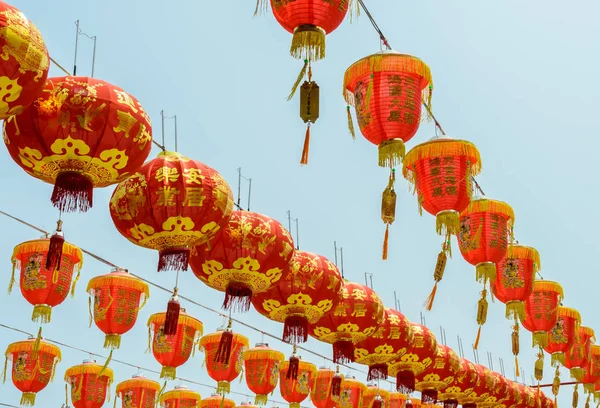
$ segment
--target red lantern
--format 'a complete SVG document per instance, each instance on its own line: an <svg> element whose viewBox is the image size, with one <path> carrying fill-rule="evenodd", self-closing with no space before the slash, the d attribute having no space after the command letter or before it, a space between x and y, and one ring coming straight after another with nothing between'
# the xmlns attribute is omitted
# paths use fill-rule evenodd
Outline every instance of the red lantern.
<svg viewBox="0 0 600 408"><path fill-rule="evenodd" d="M209 242L214 236L227 222L232 211L233 201L231 189L218 172L206 165L173 152L161 152L158 157L144 164L139 170L117 186L110 201L111 216L118 231L134 244L159 251L158 271L171 270L187 270L190 250L193 246Z"/></svg>
<svg viewBox="0 0 600 408"><path fill-rule="evenodd" d="M337 396L333 394L333 383L336 373L332 370L326 367L322 367L317 371L314 386L311 391L311 401L316 408L336 408L339 401L339 391Z"/></svg>
<svg viewBox="0 0 600 408"><path fill-rule="evenodd" d="M592 344L595 342L595 334L593 329L585 326L580 326L578 331L576 332L571 349L565 353L566 358L564 366L570 370L571 377L579 381L582 379L585 373L585 369L590 361L590 353Z"/></svg>
<svg viewBox="0 0 600 408"><path fill-rule="evenodd" d="M134 407L143 408L152 408L156 405L158 393L161 389L160 384L155 381L145 378L142 376L134 376L130 379L124 381L116 385L116 392L115 401L118 396L122 401L122 408L130 408Z"/></svg>
<svg viewBox="0 0 600 408"><path fill-rule="evenodd" d="M314 364L299 360L298 363L298 368L297 377L290 376L290 361L284 361L280 366L280 393L283 399L288 402L290 408L300 408L300 403L306 399L314 386L317 370Z"/></svg>
<svg viewBox="0 0 600 408"><path fill-rule="evenodd" d="M390 392L389 400L389 404L387 408L404 408L406 404L408 398L407 395L397 392Z"/></svg>
<svg viewBox="0 0 600 408"><path fill-rule="evenodd" d="M510 408L517 405L521 403L524 398L522 394L518 384L510 380L506 379L507 385L507 392L505 398L501 400L497 407L502 408Z"/></svg>
<svg viewBox="0 0 600 408"><path fill-rule="evenodd" d="M152 144L150 119L137 100L120 88L101 80L85 77L68 76L48 79L42 93L16 120L4 123L4 141L13 160L31 176L54 185L51 201L55 207L64 212L85 211L92 207L93 187L105 187L122 181L139 168L149 155Z"/></svg>
<svg viewBox="0 0 600 408"><path fill-rule="evenodd" d="M12 362L11 377L14 385L22 394L20 405L27 406L35 406L36 395L44 389L53 380L56 366L61 360L61 352L59 348L42 340L29 339L29 340L13 343L8 346L5 355L5 364L2 378L6 380L6 371L9 360Z"/></svg>
<svg viewBox="0 0 600 408"><path fill-rule="evenodd" d="M494 386L489 388L489 395L484 400L477 404L477 407L488 408L493 408L497 407L498 403L505 398L508 392L508 384L507 380L503 376L496 372L490 372L490 373L494 380Z"/></svg>
<svg viewBox="0 0 600 408"><path fill-rule="evenodd" d="M384 307L378 295L368 287L354 282L344 281L342 288L342 294L339 300L339 304L334 308L332 313L326 315L316 323L309 327L310 335L320 341L333 344L333 359L335 364L342 364L354 361L354 348L356 344L366 339L375 333L379 324L384 320Z"/></svg>
<svg viewBox="0 0 600 408"><path fill-rule="evenodd" d="M412 344L409 345L407 351L399 358L389 364L389 375L396 377L396 385L397 391L408 394L415 390L416 375L417 376L429 371L433 364L438 352L438 346L437 341L433 333L425 326L414 323L412 323L413 337Z"/></svg>
<svg viewBox="0 0 600 408"><path fill-rule="evenodd" d="M421 400L425 403L436 403L438 399L438 393L454 383L461 369L461 364L459 358L452 349L442 344L438 344L433 363L430 369L420 374L416 375L415 382L415 389L421 392Z"/></svg>
<svg viewBox="0 0 600 408"><path fill-rule="evenodd" d="M366 385L358 381L352 377L345 377L342 382L340 395L340 399L338 404L338 408L362 408L363 400L363 396L367 389Z"/></svg>
<svg viewBox="0 0 600 408"><path fill-rule="evenodd" d="M563 297L563 289L558 283L549 281L540 281L534 282L533 291L525 303L525 319L522 323L523 327L532 332L533 346L547 347L548 343L548 333L555 327L558 317L558 311L559 303Z"/></svg>
<svg viewBox="0 0 600 408"><path fill-rule="evenodd" d="M277 385L279 378L279 367L284 358L284 354L271 348L265 343L258 343L255 347L248 350L243 353L246 383L249 389L256 394L255 400L255 404L261 406L266 405L268 401L268 395L273 392Z"/></svg>
<svg viewBox="0 0 600 408"><path fill-rule="evenodd" d="M476 408L479 404L485 401L493 390L495 380L489 370L483 366L469 362L468 365L467 376L466 381L467 387L471 392L466 395L463 395L461 401L463 408Z"/></svg>
<svg viewBox="0 0 600 408"><path fill-rule="evenodd" d="M342 277L336 266L323 256L303 251L296 251L290 265L290 270L272 289L253 297L252 302L256 310L261 314L272 320L284 323L283 341L290 343L301 343L307 341L309 324L315 324L337 307L340 300L340 292L342 284Z"/></svg>
<svg viewBox="0 0 600 408"><path fill-rule="evenodd" d="M543 348L547 353L551 355L551 364L557 367L559 363L564 365L566 360L566 354L571 348L574 343L576 334L579 329L581 318L580 314L577 310L559 305L558 312L557 322L553 329L548 334L548 344Z"/></svg>
<svg viewBox="0 0 600 408"><path fill-rule="evenodd" d="M36 26L18 9L2 1L0 5L0 47L2 51L2 61L0 65L0 85L1 89L0 108L0 119L6 119L10 122L14 122L18 119L14 115L18 115L37 98L44 86L49 71L49 59L48 52L41 35Z"/></svg>
<svg viewBox="0 0 600 408"><path fill-rule="evenodd" d="M390 393L384 389L380 389L377 385L372 384L367 386L367 388L363 395L363 408L388 408L389 403Z"/></svg>
<svg viewBox="0 0 600 408"><path fill-rule="evenodd" d="M205 355L206 368L209 376L218 383L216 392L219 394L225 394L230 392L230 382L236 379L239 375L243 367L243 353L248 349L249 345L248 338L238 333L233 333L229 327L226 331L221 330L215 333L208 334L200 339L200 345Z"/></svg>
<svg viewBox="0 0 600 408"><path fill-rule="evenodd" d="M454 381L447 387L441 390L438 394L438 400L444 403L444 408L456 408L460 402L461 404L463 399L467 398L473 393L473 388L469 380L470 362L463 358L459 358L460 369L456 376Z"/></svg>
<svg viewBox="0 0 600 408"><path fill-rule="evenodd" d="M155 358L162 366L160 378L171 379L176 379L176 368L186 363L190 357L198 339L202 336L203 326L202 322L186 314L183 308L178 319L176 335L164 335L164 329L166 313L158 313L151 315L148 321L149 332L148 336L149 342L148 348L151 349Z"/></svg>
<svg viewBox="0 0 600 408"><path fill-rule="evenodd" d="M415 408L433 408L431 407L426 407L426 404L422 404L421 400L417 398L409 398L407 401L406 407Z"/></svg>
<svg viewBox="0 0 600 408"><path fill-rule="evenodd" d="M594 388L596 383L600 381L600 345L591 345L590 350L589 356L590 356L587 366L585 368L585 373L583 377L580 382L584 384L584 388L586 392L591 395L595 392Z"/></svg>
<svg viewBox="0 0 600 408"><path fill-rule="evenodd" d="M71 400L74 408L101 408L104 404L107 398L107 393L113 381L113 371L109 368L96 364L95 361L85 360L83 364L71 367L65 373L64 379L71 387Z"/></svg>
<svg viewBox="0 0 600 408"><path fill-rule="evenodd" d="M140 279L130 274L125 269L115 268L111 273L95 277L89 281L87 290L90 294L90 314L96 325L105 335L104 348L119 349L121 341L121 336L131 330L137 321L138 313L149 297L149 289L147 284ZM140 307L140 301L143 296L143 302Z"/></svg>
<svg viewBox="0 0 600 408"><path fill-rule="evenodd" d="M374 334L356 345L354 350L355 362L369 366L367 381L378 379L386 379L388 375L388 363L405 354L413 341L413 327L408 319L398 311L386 307L383 321L377 328Z"/></svg>
<svg viewBox="0 0 600 408"><path fill-rule="evenodd" d="M233 211L228 222L216 235L210 243L196 248L190 260L190 265L195 275L204 283L214 289L225 292L224 309L232 308L247 311L250 307L252 295L264 292L276 286L282 276L287 272L294 253L294 243L288 231L277 221L261 214L244 211Z"/></svg>
<svg viewBox="0 0 600 408"><path fill-rule="evenodd" d="M213 394L209 397L201 400L199 404L199 408L236 408L236 403L232 400L218 394Z"/></svg>
<svg viewBox="0 0 600 408"><path fill-rule="evenodd" d="M61 304L67 298L70 289L74 293L76 283L79 278L79 271L83 264L83 254L79 248L71 244L64 242L61 256L55 267L46 268L46 263L50 246L50 239L44 238L36 240L28 241L15 246L11 260L13 265L12 276L9 285L9 294L15 282L14 272L17 268L20 272L20 287L23 297L34 306L32 320L39 323L48 323L51 319L52 308ZM73 280L73 273L77 273L75 280Z"/></svg>
<svg viewBox="0 0 600 408"><path fill-rule="evenodd" d="M199 393L182 386L178 386L173 390L166 392L160 396L159 401L161 408L198 408L200 405L201 397Z"/></svg>

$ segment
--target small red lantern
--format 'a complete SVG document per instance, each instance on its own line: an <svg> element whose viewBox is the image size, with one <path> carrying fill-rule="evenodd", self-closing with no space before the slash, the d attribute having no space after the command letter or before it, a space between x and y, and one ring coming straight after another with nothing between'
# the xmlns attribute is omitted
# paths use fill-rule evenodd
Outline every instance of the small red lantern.
<svg viewBox="0 0 600 408"><path fill-rule="evenodd" d="M306 399L314 386L316 377L317 369L314 364L300 360L298 363L298 369L296 378L291 374L290 365L290 361L284 361L280 366L280 393L283 399L288 402L290 408L300 408L300 403Z"/></svg>
<svg viewBox="0 0 600 408"><path fill-rule="evenodd" d="M107 394L113 381L113 371L109 368L95 363L95 361L85 360L82 364L69 368L65 373L64 379L71 387L71 402L75 408L101 408L104 404L107 398Z"/></svg>
<svg viewBox="0 0 600 408"><path fill-rule="evenodd" d="M413 327L408 319L398 311L386 307L383 321L377 328L374 334L356 345L354 350L355 362L359 364L363 364L369 367L367 381L378 379L386 379L388 375L388 363L405 354L413 341Z"/></svg>
<svg viewBox="0 0 600 408"><path fill-rule="evenodd" d="M288 231L277 221L261 214L245 211L233 211L227 224L218 231L214 239L208 244L196 247L190 259L190 265L197 278L210 287L225 293L223 308L246 311L250 309L252 295L265 292L276 286L282 276L288 272L294 252L294 243Z"/></svg>
<svg viewBox="0 0 600 408"><path fill-rule="evenodd" d="M584 388L586 392L590 395L594 393L595 389L594 388L596 383L600 381L600 345L591 345L589 354L590 356L589 361L585 369L585 373L583 377L580 382L584 384Z"/></svg>
<svg viewBox="0 0 600 408"><path fill-rule="evenodd" d="M461 369L461 364L459 358L452 349L442 344L438 344L432 366L425 372L416 375L415 382L415 389L421 393L421 400L425 403L437 403L439 392L445 389L449 386L453 384Z"/></svg>
<svg viewBox="0 0 600 408"><path fill-rule="evenodd" d="M134 407L145 408L151 408L155 406L157 401L157 397L161 387L159 383L141 376L137 376L137 375L118 384L117 383L115 401L118 396L122 402L122 408L130 408Z"/></svg>
<svg viewBox="0 0 600 408"><path fill-rule="evenodd" d="M268 401L268 395L273 392L277 385L279 378L279 367L284 358L284 354L276 350L271 348L265 343L258 343L255 347L248 350L243 353L246 383L249 389L256 394L254 404L261 406L266 405Z"/></svg>
<svg viewBox="0 0 600 408"><path fill-rule="evenodd" d="M148 321L149 332L148 335L149 342L148 349L151 349L155 358L162 366L160 377L171 380L176 378L176 368L186 363L190 357L198 339L202 336L203 328L202 322L186 314L183 308L178 318L176 335L164 335L164 329L166 313L158 313L151 315Z"/></svg>
<svg viewBox="0 0 600 408"><path fill-rule="evenodd" d="M413 337L412 344L409 345L407 351L399 358L389 364L389 375L396 377L396 387L397 391L407 394L415 391L416 376L420 375L430 370L438 353L438 346L437 341L433 333L425 326L414 323L412 323Z"/></svg>
<svg viewBox="0 0 600 408"><path fill-rule="evenodd" d="M15 282L14 272L17 268L20 272L20 287L23 297L34 306L32 321L40 323L49 323L51 319L52 308L61 304L68 295L70 289L73 294L79 276L79 272L83 264L83 254L79 248L71 244L64 242L60 260L56 262L55 267L46 268L46 263L50 247L50 239L44 238L36 240L28 241L15 246L11 260L13 265L12 276L9 285L9 294ZM76 273L75 281L72 277Z"/></svg>
<svg viewBox="0 0 600 408"><path fill-rule="evenodd" d="M198 408L236 408L236 403L232 400L218 394L212 394L210 397L202 399L199 403ZM192 408L196 408L193 405Z"/></svg>
<svg viewBox="0 0 600 408"><path fill-rule="evenodd" d="M211 241L214 236L227 222L232 211L233 199L230 187L217 171L199 162L173 152L161 152L158 157L144 164L139 170L117 186L110 200L110 213L117 230L126 238L137 245L159 251L159 259L158 270L187 270L191 247Z"/></svg>
<svg viewBox="0 0 600 408"><path fill-rule="evenodd" d="M548 344L543 348L547 353L551 355L551 364L557 367L559 363L564 365L566 360L566 354L571 348L575 341L575 337L581 323L581 318L580 314L577 310L559 305L558 312L557 322L554 327L548 334Z"/></svg>
<svg viewBox="0 0 600 408"><path fill-rule="evenodd" d="M30 175L55 186L51 200L54 206L63 212L86 211L92 207L93 187L105 187L122 181L141 166L150 153L152 142L150 119L136 99L118 87L101 80L87 77L68 76L48 79L40 96L15 120L4 122L4 141L13 160Z"/></svg>
<svg viewBox="0 0 600 408"><path fill-rule="evenodd" d="M326 367L322 367L317 370L314 386L313 386L310 394L313 405L317 408L336 408L339 401L339 388L338 391L338 395L333 395L333 383L336 373L332 370ZM341 381L338 385L338 388L341 384Z"/></svg>
<svg viewBox="0 0 600 408"><path fill-rule="evenodd" d="M0 84L2 91L0 102L0 119L14 122L18 119L14 115L18 115L38 97L42 90L48 74L49 66L49 58L47 49L40 33L36 26L18 9L2 1L0 5L0 47L2 51L2 60L0 64Z"/></svg>
<svg viewBox="0 0 600 408"><path fill-rule="evenodd" d="M172 390L166 392L160 396L159 401L161 408L198 408L200 405L201 397L199 393L182 386L178 386Z"/></svg>
<svg viewBox="0 0 600 408"><path fill-rule="evenodd" d="M120 268L115 268L111 273L95 277L89 281L87 290L90 294L90 314L96 325L105 335L104 348L119 349L121 341L121 336L131 330L137 321L138 313L145 304L149 296L149 289L147 284L140 279L128 273L128 271ZM143 301L140 307L140 302L143 296Z"/></svg>
<svg viewBox="0 0 600 408"><path fill-rule="evenodd" d="M209 376L218 383L216 392L219 394L225 394L230 392L230 382L236 379L239 375L243 367L243 353L249 348L249 342L248 338L238 333L233 333L229 327L227 329L206 335L200 339L200 345L205 355L206 368Z"/></svg>
<svg viewBox="0 0 600 408"><path fill-rule="evenodd" d="M363 408L388 408L390 393L384 389L380 389L378 385L370 384L367 388L363 395Z"/></svg>
<svg viewBox="0 0 600 408"><path fill-rule="evenodd" d="M296 251L292 259L288 273L282 278L276 286L269 290L253 297L252 302L256 310L261 314L272 320L284 323L283 341L294 344L306 342L308 335L308 326L318 322L336 308L340 300L340 292L342 285L342 276L335 265L323 256L303 251Z"/></svg>
<svg viewBox="0 0 600 408"><path fill-rule="evenodd" d="M533 346L547 347L548 343L548 334L555 326L557 322L559 303L563 297L563 290L559 283L543 280L534 281L533 291L525 303L525 318L522 323L523 327L532 332L532 336Z"/></svg>
<svg viewBox="0 0 600 408"><path fill-rule="evenodd" d="M384 307L378 295L369 287L345 280L342 287L342 293L339 300L339 304L334 308L332 313L326 315L316 323L309 327L310 335L320 341L333 344L333 359L335 364L342 364L354 361L354 349L356 344L366 339L375 333L379 324L384 320Z"/></svg>
<svg viewBox="0 0 600 408"><path fill-rule="evenodd" d="M341 386L340 399L338 404L338 408L362 408L363 400L363 396L367 389L366 385L358 381L352 377L345 377L343 381Z"/></svg>
<svg viewBox="0 0 600 408"><path fill-rule="evenodd" d="M572 347L565 353L566 358L564 366L570 370L571 377L579 381L582 379L585 373L585 368L588 364L590 360L590 353L592 344L595 342L595 334L593 329L585 326L580 326L578 331L576 333Z"/></svg>
<svg viewBox="0 0 600 408"><path fill-rule="evenodd" d="M53 380L56 366L61 360L61 352L59 348L42 340L29 339L25 341L16 342L9 345L5 353L6 360L2 377L6 380L6 369L9 361L12 362L11 376L14 386L23 393L19 405L28 406L35 406L36 395L44 389Z"/></svg>

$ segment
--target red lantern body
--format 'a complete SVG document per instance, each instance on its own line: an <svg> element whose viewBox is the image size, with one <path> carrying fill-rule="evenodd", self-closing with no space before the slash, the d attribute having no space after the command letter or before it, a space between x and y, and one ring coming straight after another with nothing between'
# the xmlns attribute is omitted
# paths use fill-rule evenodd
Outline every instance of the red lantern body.
<svg viewBox="0 0 600 408"><path fill-rule="evenodd" d="M595 384L600 381L600 346L596 345L591 345L590 350L589 356L590 356L587 366L585 368L585 373L581 381L584 385L585 391L590 394L593 394L595 390Z"/></svg>
<svg viewBox="0 0 600 408"><path fill-rule="evenodd" d="M201 400L200 394L194 391L188 389L185 387L178 386L173 390L166 392L160 396L159 401L162 408L198 408ZM232 407L227 407L230 408L235 407L235 403Z"/></svg>
<svg viewBox="0 0 600 408"><path fill-rule="evenodd" d="M521 402L524 398L521 393L521 390L518 383L506 379L507 385L507 391L506 395L499 403L499 408L510 408L517 405L522 403Z"/></svg>
<svg viewBox="0 0 600 408"><path fill-rule="evenodd" d="M388 408L390 394L387 390L381 389L375 385L369 385L363 395L363 408L377 408L378 405L381 408ZM377 406L375 403L377 400Z"/></svg>
<svg viewBox="0 0 600 408"><path fill-rule="evenodd" d="M478 407L489 408L495 408L506 396L508 392L508 384L507 380L503 376L496 372L490 372L491 376L492 376L494 381L494 385L489 387L489 395L482 401L477 405Z"/></svg>
<svg viewBox="0 0 600 408"><path fill-rule="evenodd" d="M141 376L134 376L132 379L126 380L116 385L116 396L120 397L122 401L122 408L153 408L156 406L158 394L161 388L161 384Z"/></svg>
<svg viewBox="0 0 600 408"><path fill-rule="evenodd" d="M454 383L461 369L461 364L459 358L452 349L442 344L438 344L435 356L431 368L426 372L416 375L415 382L415 389L421 392L421 398L424 403L436 403L438 398L438 393Z"/></svg>
<svg viewBox="0 0 600 408"><path fill-rule="evenodd" d="M255 400L255 404L262 406L268 402L268 395L273 392L277 385L279 378L279 367L285 356L280 352L271 348L266 344L259 343L253 348L244 352L243 354L246 382L249 389L256 394Z"/></svg>
<svg viewBox="0 0 600 408"><path fill-rule="evenodd" d="M431 73L428 66L418 58L393 51L384 51L361 59L347 69L344 79L344 96L348 104L356 108L357 119L361 132L366 139L379 147L379 165L383 167L394 167L401 164L405 151L405 145L416 133L420 124L422 103L430 104L431 88L425 89L432 85ZM425 91L425 100L421 95Z"/></svg>
<svg viewBox="0 0 600 408"><path fill-rule="evenodd" d="M290 408L299 408L301 403L307 398L314 386L317 370L314 364L302 361L299 361L297 380L287 377L289 365L289 361L283 361L280 367L280 393L283 399L288 402Z"/></svg>
<svg viewBox="0 0 600 408"><path fill-rule="evenodd" d="M105 403L108 389L113 381L113 373L110 368L106 368L91 361L84 361L83 364L71 367L65 373L65 380L71 387L71 400L74 408L101 408Z"/></svg>
<svg viewBox="0 0 600 408"><path fill-rule="evenodd" d="M307 341L309 324L315 324L337 307L340 300L340 292L342 285L342 278L336 266L325 257L304 251L296 251L290 265L289 271L274 288L253 297L252 302L257 311L271 320L284 323L283 341L291 343L299 343Z"/></svg>
<svg viewBox="0 0 600 408"><path fill-rule="evenodd" d="M104 81L92 78L68 76L48 79L40 96L15 120L4 123L4 137L9 153L15 162L31 176L54 185L52 200L55 207L65 212L86 211L92 207L92 193L94 187L105 187L122 181L141 166L151 151L152 137L149 117L136 99L119 88Z"/></svg>
<svg viewBox="0 0 600 408"><path fill-rule="evenodd" d="M161 152L158 157L144 164L138 171L117 186L111 198L110 205L111 216L118 231L134 244L159 251L159 271L168 270L187 270L190 250L193 246L209 242L214 236L227 222L232 211L233 202L231 189L218 172L202 163L172 152Z"/></svg>
<svg viewBox="0 0 600 408"><path fill-rule="evenodd" d="M566 360L566 354L574 344L575 336L579 328L581 321L581 316L577 310L567 307L559 306L558 311L557 323L554 327L548 334L548 343L544 350L549 354L551 354L551 361L553 366L559 363L564 365Z"/></svg>
<svg viewBox="0 0 600 408"><path fill-rule="evenodd" d="M398 392L390 392L388 408L404 408L406 404L408 397L404 394L402 394Z"/></svg>
<svg viewBox="0 0 600 408"><path fill-rule="evenodd" d="M593 329L581 325L576 333L571 349L566 352L566 360L564 364L566 368L570 369L570 373L573 378L579 381L582 379L585 373L585 369L590 361L590 352L592 344L595 342L595 334Z"/></svg>
<svg viewBox="0 0 600 408"><path fill-rule="evenodd" d="M470 382L469 374L471 369L469 361L463 358L459 358L460 369L453 382L447 387L441 390L438 394L438 400L444 403L444 408L456 408L460 402L462 404L463 399L467 398L473 393L473 388Z"/></svg>
<svg viewBox="0 0 600 408"><path fill-rule="evenodd" d="M202 322L186 314L183 308L178 318L177 330L175 335L164 335L164 329L165 317L166 313L158 313L151 315L148 321L149 333L149 345L156 360L162 365L161 378L172 379L176 379L176 368L186 363L190 357L197 340L202 336L203 327Z"/></svg>
<svg viewBox="0 0 600 408"><path fill-rule="evenodd" d="M562 288L558 283L549 281L535 281L533 287L533 291L525 303L525 319L522 323L523 327L532 332L533 346L538 345L545 348L548 344L548 333L555 327L558 317L558 308L560 300L564 297Z"/></svg>
<svg viewBox="0 0 600 408"><path fill-rule="evenodd" d="M376 379L386 379L388 375L388 363L389 363L405 354L413 341L413 327L408 319L398 311L386 307L383 321L377 328L374 334L356 345L354 350L355 362L369 366L367 380L370 381Z"/></svg>
<svg viewBox="0 0 600 408"><path fill-rule="evenodd" d="M0 100L0 119L8 119L13 122L18 119L10 116L19 114L37 98L44 86L49 71L49 59L48 52L38 29L24 14L14 7L2 1L0 5L0 47L2 51L2 60L0 64L0 84L2 91L2 96Z"/></svg>
<svg viewBox="0 0 600 408"><path fill-rule="evenodd" d="M430 370L438 353L438 346L436 338L428 328L422 325L412 323L413 335L413 340L404 355L389 364L389 374L396 378L396 385L397 391L404 393L412 393L415 389L416 376L424 374Z"/></svg>
<svg viewBox="0 0 600 408"><path fill-rule="evenodd" d="M468 365L466 381L466 388L470 390L470 392L462 396L460 403L461 403L463 407L474 408L487 399L492 391L493 391L494 379L489 370L482 366L469 362Z"/></svg>
<svg viewBox="0 0 600 408"><path fill-rule="evenodd" d="M199 404L199 408L235 408L236 404L233 400L223 397L218 394L212 394L210 397L202 399Z"/></svg>
<svg viewBox="0 0 600 408"><path fill-rule="evenodd" d="M381 300L375 292L366 286L346 281L343 285L339 303L333 310L333 312L326 315L316 323L309 327L309 334L318 340L333 345L333 359L336 364L354 361L354 348L356 344L366 339L375 333L379 324L384 320L384 308Z"/></svg>
<svg viewBox="0 0 600 408"><path fill-rule="evenodd" d="M201 338L200 343L205 355L206 368L209 376L214 380L218 382L217 393L224 394L230 392L230 383L238 377L243 367L243 353L248 349L249 345L248 338L238 333L228 333L232 335L229 357L226 360L226 365L219 355L219 350L223 341L224 330L209 334Z"/></svg>
<svg viewBox="0 0 600 408"><path fill-rule="evenodd" d="M66 242L63 245L62 255L57 269L52 270L45 267L50 245L50 239L43 238L22 243L15 247L12 255L13 271L13 276L9 285L9 293L14 282L14 269L20 270L20 289L23 296L28 302L34 306L32 320L39 323L48 323L51 319L52 308L61 304L67 298L70 288L73 293L78 278L78 272L83 263L83 255L80 249ZM74 273L77 273L77 278L72 282Z"/></svg>
<svg viewBox="0 0 600 408"><path fill-rule="evenodd" d="M193 272L203 283L214 289L225 292L224 308L228 309L232 307L245 311L249 309L252 295L264 292L276 286L282 276L288 272L290 263L294 253L294 243L288 231L278 221L263 215L245 211L233 211L228 222L216 235L210 243L196 247L190 261Z"/></svg>
<svg viewBox="0 0 600 408"><path fill-rule="evenodd" d="M316 374L315 382L310 394L313 405L317 408L336 408L339 401L339 396L332 396L332 384L335 373L334 371L326 367L320 367Z"/></svg>
<svg viewBox="0 0 600 408"><path fill-rule="evenodd" d="M13 343L9 345L5 353L6 362L12 361L11 377L13 384L18 390L22 392L21 405L30 406L35 406L36 395L46 387L54 376L56 366L61 359L61 353L59 348L42 340L39 345L36 352L35 343L35 339L29 339L29 340ZM4 377L6 377L6 365L5 367Z"/></svg>
<svg viewBox="0 0 600 408"><path fill-rule="evenodd" d="M93 317L95 325L106 335L104 344L104 348L119 349L121 340L121 336L131 330L136 323L140 306L140 301L143 295L144 305L149 296L149 289L146 283L130 274L125 270L116 268L113 272L92 278L89 282L87 290L90 294L90 300L93 304Z"/></svg>
<svg viewBox="0 0 600 408"><path fill-rule="evenodd" d="M352 378L345 377L343 381L341 387L340 399L338 405L339 408L361 408L362 406L364 393L365 393L367 388L366 385Z"/></svg>

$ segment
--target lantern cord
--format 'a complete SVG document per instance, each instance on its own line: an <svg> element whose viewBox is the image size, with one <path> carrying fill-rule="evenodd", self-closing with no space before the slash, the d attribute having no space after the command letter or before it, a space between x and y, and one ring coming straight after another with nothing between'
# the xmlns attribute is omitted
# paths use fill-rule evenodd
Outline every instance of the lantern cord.
<svg viewBox="0 0 600 408"><path fill-rule="evenodd" d="M1 403L0 401L0 406L4 407L15 408L22 408L20 407L4 403Z"/></svg>
<svg viewBox="0 0 600 408"><path fill-rule="evenodd" d="M384 35L382 31L380 29L375 20L365 5L363 1L364 0L358 0L358 2L369 19L374 28L377 32L379 36L381 41L388 51L392 49L389 44L387 39Z"/></svg>

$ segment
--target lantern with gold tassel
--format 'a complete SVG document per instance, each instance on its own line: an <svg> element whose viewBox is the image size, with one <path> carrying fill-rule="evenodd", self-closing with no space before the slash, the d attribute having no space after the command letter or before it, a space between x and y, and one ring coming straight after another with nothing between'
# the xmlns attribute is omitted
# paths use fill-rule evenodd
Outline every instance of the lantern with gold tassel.
<svg viewBox="0 0 600 408"><path fill-rule="evenodd" d="M408 180L416 194L420 213L424 209L429 213L436 216L436 232L444 238L434 274L435 285L425 304L427 310L431 310L437 289L438 282L442 279L447 256L451 254L450 236L459 234L460 221L459 214L468 207L473 191L471 177L476 176L481 171L481 161L478 149L471 142L443 137L432 139L411 149L403 160L403 176Z"/></svg>
<svg viewBox="0 0 600 408"><path fill-rule="evenodd" d="M273 392L278 383L279 377L279 367L284 358L284 354L276 350L271 348L265 343L259 343L254 347L245 351L243 354L246 383L249 389L256 394L254 404L261 406L266 405L268 399L268 395Z"/></svg>
<svg viewBox="0 0 600 408"><path fill-rule="evenodd" d="M476 267L476 281L483 283L483 289L478 303L477 322L479 326L474 348L477 349L479 343L482 326L486 323L488 306L486 285L496 280L496 263L501 261L506 256L509 243L509 235L511 244L514 219L514 213L511 207L503 202L486 198L480 198L472 201L460 215L460 230L458 236L459 247L462 255L465 260Z"/></svg>
<svg viewBox="0 0 600 408"><path fill-rule="evenodd" d="M113 372L110 368L101 366L90 360L84 360L82 364L67 369L64 376L65 380L71 387L70 397L74 408L100 408L104 405L105 401L110 400L109 391L114 377Z"/></svg>
<svg viewBox="0 0 600 408"><path fill-rule="evenodd" d="M135 375L130 379L117 384L116 388L115 403L117 396L122 400L122 408L140 407L138 408L154 407L156 404L158 395L161 388L159 383L139 375Z"/></svg>
<svg viewBox="0 0 600 408"><path fill-rule="evenodd" d="M415 389L421 393L421 400L425 403L437 403L439 392L445 389L454 383L457 376L461 369L461 364L458 355L450 348L442 344L438 344L432 366L427 372L416 375L415 382Z"/></svg>
<svg viewBox="0 0 600 408"><path fill-rule="evenodd" d="M382 195L381 212L381 218L386 226L384 237L382 252L382 259L387 261L388 257L389 237L389 227L395 220L397 194L394 189L395 179L395 169L392 169L390 173L388 184L384 190Z"/></svg>
<svg viewBox="0 0 600 408"><path fill-rule="evenodd" d="M548 333L557 325L559 305L564 295L561 285L555 282L543 280L537 280L534 283L532 292L525 303L525 318L522 323L523 327L532 333L532 343L534 347L537 346L544 347L548 345Z"/></svg>
<svg viewBox="0 0 600 408"><path fill-rule="evenodd" d="M178 386L171 390L166 392L159 397L159 403L161 408L183 408L185 407L196 408L200 406L201 397L199 393L182 386Z"/></svg>
<svg viewBox="0 0 600 408"><path fill-rule="evenodd" d="M45 341L32 338L28 340L16 342L9 345L5 353L5 364L2 378L6 380L6 372L9 361L12 367L11 372L11 378L14 385L22 393L20 405L25 406L35 406L36 395L44 389L53 380L56 366L61 360L61 352L59 348Z"/></svg>
<svg viewBox="0 0 600 408"><path fill-rule="evenodd" d="M236 403L232 400L218 394L212 394L210 397L202 399L199 403L198 408L236 408Z"/></svg>
<svg viewBox="0 0 600 408"><path fill-rule="evenodd" d="M544 349L547 353L551 355L551 365L557 367L561 364L564 365L566 360L566 353L570 350L574 343L576 334L581 323L581 317L578 311L570 307L558 306L558 313L557 322L554 327L548 334L548 341Z"/></svg>
<svg viewBox="0 0 600 408"><path fill-rule="evenodd" d="M363 396L367 389L366 385L352 377L345 377L343 382L341 386L340 399L338 406L340 408L362 408L363 400Z"/></svg>
<svg viewBox="0 0 600 408"><path fill-rule="evenodd" d="M249 342L248 338L238 333L234 333L231 329L231 321L227 328L204 336L200 340L200 346L205 355L206 368L209 376L218 383L216 392L223 395L230 392L230 383L238 377L242 370L243 366L243 353L249 348Z"/></svg>
<svg viewBox="0 0 600 408"><path fill-rule="evenodd" d="M320 367L316 374L315 382L310 394L313 405L317 408L336 408L337 404L339 401L339 388L337 395L333 395L333 383L336 372L326 367Z"/></svg>
<svg viewBox="0 0 600 408"><path fill-rule="evenodd" d="M369 384L366 390L363 394L363 401L362 408L388 408L389 400L390 396L390 392L380 388L378 385L373 384Z"/></svg>
<svg viewBox="0 0 600 408"><path fill-rule="evenodd" d="M290 408L299 408L301 403L308 397L315 383L317 369L315 365L311 363L302 361L299 357L294 354L290 357L290 361L284 361L280 366L280 393L283 399L288 402Z"/></svg>
<svg viewBox="0 0 600 408"><path fill-rule="evenodd" d="M592 344L595 342L595 334L593 329L585 326L580 326L578 331L576 332L572 347L565 354L566 357L564 365L566 368L570 369L570 373L572 378L578 381L582 379L585 374L585 370L590 360L590 352Z"/></svg>
<svg viewBox="0 0 600 408"><path fill-rule="evenodd" d="M176 331L175 335L166 335L164 331L166 312L158 313L151 315L148 321L148 351L151 350L155 358L162 366L160 377L171 380L176 378L176 369L187 362L192 354L198 340L202 336L203 328L202 322L186 314L185 309L182 309L178 319Z"/></svg>

